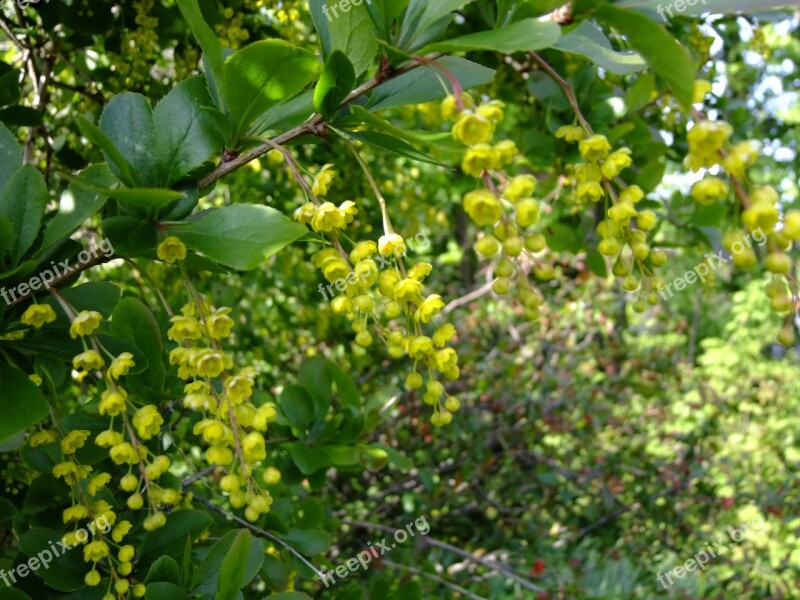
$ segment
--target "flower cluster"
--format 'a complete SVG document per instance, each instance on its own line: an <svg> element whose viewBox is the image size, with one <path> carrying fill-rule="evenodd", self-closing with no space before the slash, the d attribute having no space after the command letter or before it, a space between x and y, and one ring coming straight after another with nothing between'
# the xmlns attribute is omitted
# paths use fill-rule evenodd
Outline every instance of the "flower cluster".
<svg viewBox="0 0 800 600"><path fill-rule="evenodd" d="M266 458L266 442L264 437L268 424L277 417L276 407L269 402L256 408L252 400L256 373L250 366L234 373L234 360L222 347L221 342L230 336L234 324L229 307L215 308L193 288L187 279L186 284L192 291L193 300L182 307L180 314L172 317L167 337L177 345L170 353L170 364L177 366L179 377L185 381L183 406L201 415L192 432L209 445L204 457L209 465L221 467L225 473L220 480L220 489L228 495L231 506L236 509L244 508L245 518L254 522L270 510L272 499L268 492L262 489L254 475L254 468ZM151 411L146 413L139 411L133 421L141 435L151 435L158 428L158 416ZM181 242L175 238L165 238L159 247L158 256L186 256L185 248L181 249Z"/></svg>
<svg viewBox="0 0 800 600"><path fill-rule="evenodd" d="M362 347L370 347L374 342L373 331L386 347L389 355L397 360L407 354L415 363L406 380L407 388L414 390L422 388L427 377L423 400L435 408L430 422L439 427L452 421L452 413L461 405L455 397L446 396L442 380L456 380L460 374L457 352L446 345L456 335L455 327L446 323L436 328L431 336L424 335L423 328L428 327L445 305L439 294L426 294L424 282L434 268L431 264L423 261L407 268L404 260L407 250L406 241L393 230L388 215L384 212L384 233L377 242L372 240L356 242L348 255L341 244L340 233L354 220L357 210L353 201L344 202L338 209L330 202L319 203L317 196L326 196L335 177L330 165L326 165L316 176L311 189L316 202L305 204L295 213L295 219L310 226L316 232L330 235L331 246L314 253L311 260L330 284L327 288L332 292L331 311L351 321L356 334L355 343ZM333 295L333 283L342 295Z"/></svg>
<svg viewBox="0 0 800 600"><path fill-rule="evenodd" d="M480 181L483 186L464 195L463 209L475 224L485 229L473 247L480 256L495 260L493 290L500 295L509 294L514 281L517 295L529 319L536 320L544 300L540 291L530 284L525 273L529 264L533 264L534 275L540 280L547 281L554 277L553 267L542 259L542 252L548 248L544 235L533 228L539 220L541 204L534 196L537 186L537 179L529 173L510 177L504 173L504 168L513 163L519 152L513 140L503 140L491 145L496 125L504 119L504 105L498 101L489 101L476 107L472 98L464 92L459 103L454 95L447 97L442 104L442 115L453 122L452 138L468 147L462 162L462 170Z"/></svg>

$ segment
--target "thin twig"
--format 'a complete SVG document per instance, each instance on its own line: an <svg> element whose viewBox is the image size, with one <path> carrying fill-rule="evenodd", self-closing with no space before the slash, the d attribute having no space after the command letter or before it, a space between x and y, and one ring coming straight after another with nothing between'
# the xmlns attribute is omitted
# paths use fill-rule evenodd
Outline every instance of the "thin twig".
<svg viewBox="0 0 800 600"><path fill-rule="evenodd" d="M324 578L324 574L319 570L301 554L285 541L271 533L262 529L226 510L218 506L206 499L195 495L192 499L197 502L202 504L209 508L246 527L252 531L282 546L293 554L297 558L313 571L319 578Z"/></svg>
<svg viewBox="0 0 800 600"><path fill-rule="evenodd" d="M582 113L578 104L577 99L572 88L568 82L564 79L545 61L535 52L530 52L532 57L555 81L563 90L572 108L582 125L591 136L592 130L591 126Z"/></svg>
<svg viewBox="0 0 800 600"><path fill-rule="evenodd" d="M388 566L398 569L407 571L411 573L428 579L450 588L474 600L488 600L469 591L432 573L428 573L414 567L394 562L388 559L383 559L383 563Z"/></svg>

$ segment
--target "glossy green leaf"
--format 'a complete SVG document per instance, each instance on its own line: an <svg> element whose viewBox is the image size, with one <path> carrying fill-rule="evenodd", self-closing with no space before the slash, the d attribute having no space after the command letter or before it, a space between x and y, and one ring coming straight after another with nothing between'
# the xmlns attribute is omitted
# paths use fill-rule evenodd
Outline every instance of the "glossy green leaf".
<svg viewBox="0 0 800 600"><path fill-rule="evenodd" d="M94 144L100 147L103 152L105 158L114 174L126 185L131 187L135 186L137 181L133 166L131 164L114 144L110 138L98 127L81 116L77 116L76 121L79 129L84 136Z"/></svg>
<svg viewBox="0 0 800 600"><path fill-rule="evenodd" d="M132 167L135 186L128 187L158 187L158 167L154 150L156 144L153 123L152 109L147 98L139 93L126 92L113 97L103 110L99 123L100 128ZM106 160L111 160L111 156L106 156Z"/></svg>
<svg viewBox="0 0 800 600"><path fill-rule="evenodd" d="M603 5L594 11L598 18L610 25L625 36L633 47L647 60L648 64L657 75L669 84L675 97L686 110L691 110L693 96L695 71L691 55L664 28L648 17L638 12L616 8L611 5Z"/></svg>
<svg viewBox="0 0 800 600"><path fill-rule="evenodd" d="M0 194L10 178L22 165L23 156L20 146L15 137L4 125L0 124Z"/></svg>
<svg viewBox="0 0 800 600"><path fill-rule="evenodd" d="M356 76L360 77L374 62L378 53L378 43L372 20L365 4L361 2L356 3L351 0L350 3L334 2L327 2L325 8L331 13L336 11L338 16L330 15L334 17L329 22L331 52L339 50L345 54L353 66ZM341 7L348 7L347 12L343 11Z"/></svg>
<svg viewBox="0 0 800 600"><path fill-rule="evenodd" d="M444 98L447 94L440 81L441 73L435 68L431 66L417 68L378 86L374 91L366 107L373 111L394 107L427 102ZM443 57L436 62L452 73L465 89L489 83L493 80L495 71L465 59L456 57Z"/></svg>
<svg viewBox="0 0 800 600"><path fill-rule="evenodd" d="M537 19L525 19L495 30L470 34L430 45L422 51L426 54L436 52L452 52L478 50L486 50L507 53L526 51L535 51L551 47L559 40L561 33L560 26L551 21L541 21Z"/></svg>
<svg viewBox="0 0 800 600"><path fill-rule="evenodd" d="M0 441L6 440L35 424L48 415L49 406L46 400L35 384L29 380L26 374L4 363L0 363L0 381L2 381L3 395L3 402L0 408Z"/></svg>
<svg viewBox="0 0 800 600"><path fill-rule="evenodd" d="M71 288L59 290L62 296L76 311L91 310L98 312L106 319L110 318L113 311L120 301L122 292L120 287L110 282L92 281ZM56 320L46 326L49 328L69 329L71 321L55 298L50 297L41 301L41 303L51 306L56 314Z"/></svg>
<svg viewBox="0 0 800 600"><path fill-rule="evenodd" d="M299 529L295 528L290 530L287 534L278 535L299 552L307 556L314 556L322 553L329 549L333 542L332 538L328 532L318 529Z"/></svg>
<svg viewBox="0 0 800 600"><path fill-rule="evenodd" d="M291 446L290 451L293 460L301 472L306 475L310 475L322 468L325 468L331 465L330 459L325 451L319 448L312 448L306 445L302 442L296 442Z"/></svg>
<svg viewBox="0 0 800 600"><path fill-rule="evenodd" d="M197 0L177 0L178 7L183 17L201 48L203 53L203 60L208 81L211 95L220 109L225 110L225 99L221 94L224 76L224 58L222 45L220 41L204 19Z"/></svg>
<svg viewBox="0 0 800 600"><path fill-rule="evenodd" d="M47 188L42 174L29 164L17 170L8 182L0 196L0 215L9 219L12 225L12 233L9 248L14 264L18 264L23 255L30 249L39 233L39 230L48 200Z"/></svg>
<svg viewBox="0 0 800 600"><path fill-rule="evenodd" d="M189 598L184 591L178 586L172 583L166 582L155 582L147 585L145 596L145 600L186 600Z"/></svg>
<svg viewBox="0 0 800 600"><path fill-rule="evenodd" d="M329 57L325 64L323 72L317 84L314 95L314 109L329 120L336 112L340 104L352 90L356 82L356 76L353 66L343 52L336 50Z"/></svg>
<svg viewBox="0 0 800 600"><path fill-rule="evenodd" d="M319 66L316 58L312 53L281 40L270 39L254 43L235 53L225 64L224 94L228 113L233 123L233 142L239 140L247 131L250 126L270 108L296 94L312 80L318 72Z"/></svg>
<svg viewBox="0 0 800 600"><path fill-rule="evenodd" d="M433 40L444 31L453 19L452 13L475 0L439 0L433 3L426 0L410 0L398 36L398 46L403 49L414 50Z"/></svg>
<svg viewBox="0 0 800 600"><path fill-rule="evenodd" d="M224 577L222 572L223 566L233 550L234 542L243 530L234 530L228 532L211 547L196 571L197 584L193 591L196 596L212 598L217 592L221 583L219 578ZM251 536L247 553L238 554L238 558L244 565L244 573L240 579L242 587L251 581L258 573L262 566L265 556L263 541Z"/></svg>
<svg viewBox="0 0 800 600"><path fill-rule="evenodd" d="M194 221L169 225L169 230L189 246L203 253L206 257L219 263L240 270L249 270L257 268L263 261L302 236L308 231L305 227L288 219L285 215L272 208L259 205L232 205L210 211Z"/></svg>
<svg viewBox="0 0 800 600"><path fill-rule="evenodd" d="M273 594L269 596L262 599L263 600L309 600L311 597L306 594L298 592L284 592L277 594Z"/></svg>
<svg viewBox="0 0 800 600"><path fill-rule="evenodd" d="M159 556L166 554L177 556L183 548L186 536L196 537L212 524L212 519L207 513L199 510L180 510L170 513L167 517L167 522L164 527L147 533L141 545L142 555L140 560L144 565L152 562Z"/></svg>
<svg viewBox="0 0 800 600"><path fill-rule="evenodd" d="M686 16L699 15L705 13L730 13L739 12L754 13L785 6L789 3L785 0L701 0L695 0L694 4L685 1L683 11L677 11L675 4L661 0L622 0L616 4L622 8L630 8L640 10L648 10L659 14L664 21L671 17L666 7L672 9L672 16ZM664 9L659 13L660 8Z"/></svg>
<svg viewBox="0 0 800 600"><path fill-rule="evenodd" d="M163 555L155 561L149 570L145 580L146 585L153 582L168 582L180 586L181 584L181 576L179 567L175 559L170 556Z"/></svg>
<svg viewBox="0 0 800 600"><path fill-rule="evenodd" d="M598 66L606 70L619 75L624 75L647 69L647 64L640 54L633 52L619 52L614 50L602 30L588 21L584 21L576 28L564 35L554 44L554 48L568 53L583 56Z"/></svg>
<svg viewBox="0 0 800 600"><path fill-rule="evenodd" d="M110 327L111 333L134 344L144 352L150 358L149 368L142 374L144 379L152 388L157 389L162 387L165 375L165 369L162 357L164 352L162 335L154 315L146 305L136 298L129 297L121 300L112 313Z"/></svg>
<svg viewBox="0 0 800 600"><path fill-rule="evenodd" d="M238 532L229 551L222 563L219 574L218 587L213 600L236 600L241 588L246 584L245 579L247 563L247 558L250 552L252 537L248 530L244 529Z"/></svg>
<svg viewBox="0 0 800 600"><path fill-rule="evenodd" d="M291 426L304 432L310 427L314 420L315 411L314 408L314 401L309 393L304 387L297 385L289 385L281 392L279 405L283 413Z"/></svg>

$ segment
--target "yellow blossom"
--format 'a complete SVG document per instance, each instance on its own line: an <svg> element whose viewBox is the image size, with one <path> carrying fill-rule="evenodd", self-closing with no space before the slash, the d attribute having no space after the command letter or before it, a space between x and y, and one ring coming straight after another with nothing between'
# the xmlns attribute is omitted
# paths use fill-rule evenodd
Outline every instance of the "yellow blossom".
<svg viewBox="0 0 800 600"><path fill-rule="evenodd" d="M76 370L81 371L100 370L105 364L105 362L99 353L94 350L88 350L76 355L73 359L73 366Z"/></svg>
<svg viewBox="0 0 800 600"><path fill-rule="evenodd" d="M437 294L432 294L425 299L419 306L415 314L415 318L418 322L425 323L429 323L436 314L438 314L445 305L441 298L441 296Z"/></svg>
<svg viewBox="0 0 800 600"><path fill-rule="evenodd" d="M90 434L89 430L71 430L61 441L61 449L64 454L71 454L75 452L84 445Z"/></svg>
<svg viewBox="0 0 800 600"><path fill-rule="evenodd" d="M556 137L560 139L564 139L568 142L572 143L583 140L585 136L584 131L580 126L572 125L567 125L559 128L556 132Z"/></svg>
<svg viewBox="0 0 800 600"><path fill-rule="evenodd" d="M145 405L137 410L133 417L133 425L142 439L147 440L158 434L164 422L163 418L160 414L156 406L152 405Z"/></svg>
<svg viewBox="0 0 800 600"><path fill-rule="evenodd" d="M109 552L108 544L101 540L98 540L91 542L84 547L84 562L96 562L108 556Z"/></svg>
<svg viewBox="0 0 800 600"><path fill-rule="evenodd" d="M481 115L464 111L458 118L452 130L453 139L467 146L472 146L476 144L484 144L490 141L494 133L495 127L494 123Z"/></svg>
<svg viewBox="0 0 800 600"><path fill-rule="evenodd" d="M30 437L29 444L31 447L35 447L48 444L55 442L57 438L53 432L44 430L38 432L34 434Z"/></svg>
<svg viewBox="0 0 800 600"><path fill-rule="evenodd" d="M379 253L384 256L397 255L404 255L407 249L405 242L401 236L395 233L389 233L380 237L377 246Z"/></svg>
<svg viewBox="0 0 800 600"><path fill-rule="evenodd" d="M487 144L476 144L467 150L462 161L462 170L467 174L477 178L481 177L484 171L491 170L498 166L498 156L493 147Z"/></svg>
<svg viewBox="0 0 800 600"><path fill-rule="evenodd" d="M33 304L27 308L21 317L21 323L25 325L32 326L37 329L42 327L45 323L50 323L56 320L56 313L50 305L42 304Z"/></svg>
<svg viewBox="0 0 800 600"><path fill-rule="evenodd" d="M312 192L317 196L326 196L335 177L336 173L333 169L333 164L325 164L316 175L312 187Z"/></svg>
<svg viewBox="0 0 800 600"><path fill-rule="evenodd" d="M532 196L535 191L538 182L534 176L525 174L517 176L511 179L502 192L503 197L512 202Z"/></svg>
<svg viewBox="0 0 800 600"><path fill-rule="evenodd" d="M89 511L87 507L82 505L74 505L64 510L62 514L62 519L65 524L71 521L76 521L84 519L89 516Z"/></svg>
<svg viewBox="0 0 800 600"><path fill-rule="evenodd" d="M105 487L107 483L111 480L111 475L108 473L100 473L91 479L87 487L88 493L94 497L101 489Z"/></svg>
<svg viewBox="0 0 800 600"><path fill-rule="evenodd" d="M716 201L726 198L729 192L729 187L725 182L717 177L709 176L694 184L691 191L692 195L697 202L701 204L711 204Z"/></svg>
<svg viewBox="0 0 800 600"><path fill-rule="evenodd" d="M101 395L101 401L98 410L101 415L116 416L126 409L127 392L121 388L105 390Z"/></svg>
<svg viewBox="0 0 800 600"><path fill-rule="evenodd" d="M599 159L604 159L609 153L611 149L610 144L605 136L596 134L586 139L580 141L579 148L581 154L586 161L595 161Z"/></svg>
<svg viewBox="0 0 800 600"><path fill-rule="evenodd" d="M168 339L179 342L185 340L194 340L202 337L202 329L199 322L194 318L179 315L175 315L170 319L172 326L167 333Z"/></svg>
<svg viewBox="0 0 800 600"><path fill-rule="evenodd" d="M187 255L187 249L181 240L174 236L169 236L160 243L157 249L157 255L159 259L168 263L168 264L172 264L179 260L184 260Z"/></svg>
<svg viewBox="0 0 800 600"><path fill-rule="evenodd" d="M232 309L227 307L216 310L206 318L206 324L209 336L213 339L219 339L226 338L230 335L234 322L228 315Z"/></svg>
<svg viewBox="0 0 800 600"><path fill-rule="evenodd" d="M475 223L481 226L491 225L497 222L503 214L502 204L490 191L483 189L471 191L464 196L463 206L465 211Z"/></svg>
<svg viewBox="0 0 800 600"><path fill-rule="evenodd" d="M70 328L70 336L74 339L80 336L85 336L92 335L99 327L102 321L102 315L95 311L81 311L72 321Z"/></svg>
<svg viewBox="0 0 800 600"><path fill-rule="evenodd" d="M113 379L117 380L128 374L130 370L135 364L132 353L127 352L123 352L113 360L108 370L108 375Z"/></svg>

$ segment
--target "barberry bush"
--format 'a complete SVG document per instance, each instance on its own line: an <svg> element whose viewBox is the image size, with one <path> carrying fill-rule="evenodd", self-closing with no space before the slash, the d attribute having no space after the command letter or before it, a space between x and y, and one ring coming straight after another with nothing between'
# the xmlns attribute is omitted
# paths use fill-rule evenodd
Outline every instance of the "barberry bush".
<svg viewBox="0 0 800 600"><path fill-rule="evenodd" d="M772 352L796 346L799 236L796 82L797 14L773 9L781 2L676 2L665 11L659 2L560 0L20 0L3 8L0 39L0 600L655 597L663 592L647 575L653 563L681 556L664 527L679 526L684 554L704 543L665 505L666 498L715 494L729 507L737 495L725 469L737 461L713 463L716 440L737 429L737 420L715 422L740 379L719 368L741 328L776 344ZM796 496L767 482L773 496L763 503L752 488L736 515L769 515L779 546L749 579L732 558L732 573L689 594L731 593L737 597L792 597L795 584L779 564L799 568L793 522L777 508ZM419 537L385 557L369 545L370 571L349 569L331 588L324 576L365 550L368 543L426 514L431 538ZM797 397L797 383L766 362L757 347L737 354L781 390L768 398ZM714 327L692 326L689 340L668 338L707 298ZM647 530L646 541L611 567L601 553L617 554L635 530ZM675 464L659 463L678 451L663 440L703 456L690 483L691 460L682 454ZM781 472L794 455L765 454L764 462ZM795 436L782 425L767 427L769 441ZM654 382L663 373L664 396L652 406ZM625 460L609 461L629 433ZM510 550L484 558L485 547L500 543ZM708 418L693 421L687 414L702 404ZM641 339L662 335L656 352ZM754 307L757 326L740 319ZM687 344L687 362L674 355Z"/></svg>

